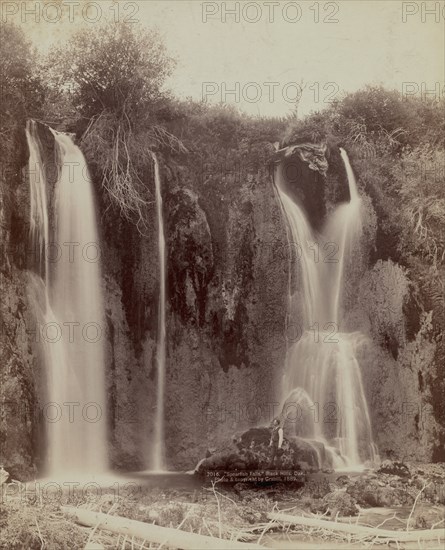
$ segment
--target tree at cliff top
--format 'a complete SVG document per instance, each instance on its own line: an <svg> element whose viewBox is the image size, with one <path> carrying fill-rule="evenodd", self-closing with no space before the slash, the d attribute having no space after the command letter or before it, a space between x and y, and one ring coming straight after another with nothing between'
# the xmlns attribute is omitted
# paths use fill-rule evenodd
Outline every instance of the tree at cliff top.
<svg viewBox="0 0 445 550"><path fill-rule="evenodd" d="M164 147L180 149L182 145L159 123L169 97L162 87L174 64L166 52L159 34L133 24L109 23L98 29L87 29L75 34L65 47L53 50L48 58L47 69L52 81L52 87L69 97L76 114L76 125L78 133L82 134L82 142L87 158L100 174L104 188L108 191L108 199L117 206L126 218L136 222L142 230L145 223L144 208L152 199L153 193L146 183L152 161L151 152Z"/></svg>
<svg viewBox="0 0 445 550"><path fill-rule="evenodd" d="M22 128L27 117L39 117L43 100L43 86L36 73L37 55L30 42L26 40L23 31L14 25L0 22L0 90L1 94L0 117L0 146L2 153L2 159L6 160L14 149L13 138L13 133L19 124Z"/></svg>
<svg viewBox="0 0 445 550"><path fill-rule="evenodd" d="M93 118L98 116L105 111L110 111L117 117L128 117L133 124L142 117L153 116L159 109L159 103L165 99L165 93L161 90L166 77L170 74L174 64L172 59L168 56L159 34L155 31L143 29L135 24L123 23L107 23L100 28L82 29L69 40L68 44L53 50L48 57L48 63L53 63L53 80L55 85L67 87L70 92L73 104L87 124Z"/></svg>

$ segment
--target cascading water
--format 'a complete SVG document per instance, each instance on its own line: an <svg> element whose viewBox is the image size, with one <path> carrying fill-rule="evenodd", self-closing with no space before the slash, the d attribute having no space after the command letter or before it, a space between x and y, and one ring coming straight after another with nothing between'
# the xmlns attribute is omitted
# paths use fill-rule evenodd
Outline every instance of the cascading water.
<svg viewBox="0 0 445 550"><path fill-rule="evenodd" d="M353 249L359 242L362 230L360 213L361 203L352 169L345 151L341 149L341 153L347 172L350 196L349 203L339 205L331 215L321 235L317 235L312 229L302 209L286 193L284 166L279 164L276 173L276 186L289 229L289 244L298 245L298 274L301 278L301 291L289 296L290 309L289 319L302 327L297 341L288 348L283 385L284 409L289 402L299 406L306 419L311 417L313 421L286 423L287 427L291 426L292 435L313 439L323 444L330 454L334 468L357 467L368 461L374 462L377 458L372 436L371 425L358 362L356 357L358 348L366 339L360 332L342 333L341 299L344 282L345 265ZM318 249L336 249L336 257L320 258L314 253L316 242ZM295 394L303 396L299 402L295 403Z"/></svg>
<svg viewBox="0 0 445 550"><path fill-rule="evenodd" d="M156 407L152 461L152 470L157 471L161 471L165 469L164 433L164 404L165 382L165 345L166 331L165 320L166 298L166 267L165 238L163 216L163 206L161 188L161 182L158 159L153 153L156 202L158 229L158 248L160 272L160 291L158 309L158 329L156 354L157 370L157 396Z"/></svg>
<svg viewBox="0 0 445 550"><path fill-rule="evenodd" d="M51 268L46 270L40 318L44 324L43 351L48 383L48 401L46 409L48 448L47 474L52 477L81 476L105 473L108 468L106 445L106 410L103 339L103 303L99 264L99 245L91 180L83 154L68 135L53 131L56 148L59 172L55 190L54 241L49 243L47 199L46 194L47 185L35 123L31 121L27 128L27 136L30 147L30 175L37 173L41 178L30 177L30 188L32 200L31 215L31 235L47 253L47 244L58 252L51 259Z"/></svg>
<svg viewBox="0 0 445 550"><path fill-rule="evenodd" d="M48 275L48 256L45 251L49 241L49 230L48 213L46 189L46 179L43 169L43 164L40 152L41 146L35 121L29 119L26 126L26 135L29 152L29 164L30 202L30 239L32 247L36 253L39 272L43 272L46 278ZM45 262L42 267L42 258Z"/></svg>

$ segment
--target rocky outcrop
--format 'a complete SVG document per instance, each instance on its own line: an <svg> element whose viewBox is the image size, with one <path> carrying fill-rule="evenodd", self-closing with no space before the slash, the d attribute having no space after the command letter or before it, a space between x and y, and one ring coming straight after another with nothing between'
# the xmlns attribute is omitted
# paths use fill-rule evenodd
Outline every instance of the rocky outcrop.
<svg viewBox="0 0 445 550"><path fill-rule="evenodd" d="M274 156L274 163L279 164L283 174L282 182L284 187L283 191L294 201L303 206L313 227L320 228L324 221L326 213L326 177L328 169L328 163L326 157L326 146L306 143L287 147L278 151Z"/></svg>
<svg viewBox="0 0 445 550"><path fill-rule="evenodd" d="M336 490L326 495L323 499L322 506L321 506L324 513L328 513L331 517L342 516L356 516L359 511L356 499L344 490Z"/></svg>
<svg viewBox="0 0 445 550"><path fill-rule="evenodd" d="M26 239L28 224L26 217L29 200L27 200L25 167L27 156L24 134L18 133L15 137L15 149L18 155L12 159L3 159L2 171L0 175L0 240L1 246L0 273L0 291L2 298L0 302L0 463L6 467L12 478L24 479L34 475L39 461L38 446L38 427L37 366L32 350L32 344L35 339L32 331L36 329L28 310L27 295L27 277L23 269L32 251L26 248Z"/></svg>
<svg viewBox="0 0 445 550"><path fill-rule="evenodd" d="M357 292L357 300L349 313L347 322L349 326L364 333L367 337L358 353L375 439L381 458L427 461L433 457L435 447L441 442L438 436L443 430L434 413L432 386L424 382L435 369L435 356L437 345L432 338L431 313L422 312L416 332L410 334L407 324L406 307L412 298L413 288L406 271L391 261L377 261L375 265L367 269L361 278Z"/></svg>
<svg viewBox="0 0 445 550"><path fill-rule="evenodd" d="M272 463L271 459L270 436L270 429L263 427L250 429L233 437L232 442L227 442L223 447L213 453L207 450L207 456L197 464L195 472L203 476L210 470L228 471L245 470L279 469L286 470L318 470L322 468L329 468L333 465L321 448L322 444L296 437L285 439L278 458ZM324 456L324 463L319 462Z"/></svg>
<svg viewBox="0 0 445 550"><path fill-rule="evenodd" d="M228 176L221 174L218 162L213 168L206 164L206 174L196 173L193 159L187 159L186 168L170 161L163 174L164 181L168 244L168 368L166 422L167 450L175 468L190 468L208 447L216 446L240 429L271 420L274 403L278 403L277 386L280 366L284 363L285 346L284 331L286 307L286 260L276 261L272 243L275 235L286 234L265 162L253 164L235 154L229 163L225 162L224 168ZM265 148L263 159L270 153Z"/></svg>

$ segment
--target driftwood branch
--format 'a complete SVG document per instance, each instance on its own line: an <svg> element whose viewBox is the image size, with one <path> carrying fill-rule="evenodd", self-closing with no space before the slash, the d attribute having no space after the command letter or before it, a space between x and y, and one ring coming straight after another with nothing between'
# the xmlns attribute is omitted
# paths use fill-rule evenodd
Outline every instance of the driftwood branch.
<svg viewBox="0 0 445 550"><path fill-rule="evenodd" d="M187 550L240 550L259 549L264 547L255 544L245 543L201 535L176 529L162 527L117 516L110 515L79 508L69 507L62 507L63 512L75 518L78 523L91 527L95 527L124 535L131 536L154 543L161 544L167 548L175 548Z"/></svg>
<svg viewBox="0 0 445 550"><path fill-rule="evenodd" d="M412 517L417 503L419 498L424 490L430 485L430 483L426 484L425 482L422 488L418 493L415 499L411 510L407 520L407 524L406 528L407 532L409 530L410 522Z"/></svg>
<svg viewBox="0 0 445 550"><path fill-rule="evenodd" d="M293 525L297 525L345 533L351 535L362 537L382 538L388 541L409 542L416 542L420 540L429 541L436 541L445 540L445 529L416 530L408 531L394 531L362 526L355 524L336 523L331 521L314 518L309 518L279 513L269 513L268 518L275 521Z"/></svg>

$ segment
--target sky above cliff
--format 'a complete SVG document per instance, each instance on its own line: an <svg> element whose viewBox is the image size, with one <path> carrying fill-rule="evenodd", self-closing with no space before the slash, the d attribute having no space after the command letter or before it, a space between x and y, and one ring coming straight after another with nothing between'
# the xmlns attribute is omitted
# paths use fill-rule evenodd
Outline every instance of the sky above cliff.
<svg viewBox="0 0 445 550"><path fill-rule="evenodd" d="M248 113L283 117L293 111L299 98L299 115L322 108L345 93L357 90L368 84L380 84L403 94L422 93L435 98L444 92L444 42L445 2L408 2L381 0L338 0L334 2L303 0L296 2L202 2L198 0L146 0L135 2L121 0L118 4L105 0L90 2L86 0L60 0L61 10L56 9L57 2L30 2L8 2L2 0L2 18L19 22L36 45L46 51L53 43L62 42L81 26L98 26L106 18L139 22L145 26L158 28L168 49L179 62L167 85L177 96L236 104Z"/></svg>

